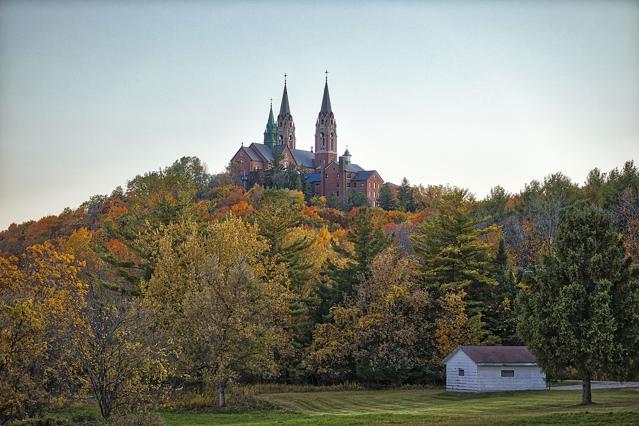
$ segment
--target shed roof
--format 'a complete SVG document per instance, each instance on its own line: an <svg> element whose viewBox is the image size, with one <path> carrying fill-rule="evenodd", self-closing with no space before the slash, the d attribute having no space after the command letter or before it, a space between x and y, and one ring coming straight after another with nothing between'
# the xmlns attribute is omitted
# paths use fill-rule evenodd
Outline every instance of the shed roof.
<svg viewBox="0 0 639 426"><path fill-rule="evenodd" d="M535 364L536 360L526 346L458 346L455 350L448 355L443 361L445 363L459 350L463 351L471 360L477 364Z"/></svg>

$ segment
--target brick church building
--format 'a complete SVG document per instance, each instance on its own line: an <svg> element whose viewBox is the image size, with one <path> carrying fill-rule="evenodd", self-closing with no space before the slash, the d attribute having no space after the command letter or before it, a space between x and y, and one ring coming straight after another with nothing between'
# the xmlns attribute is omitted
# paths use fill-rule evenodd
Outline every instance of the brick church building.
<svg viewBox="0 0 639 426"><path fill-rule="evenodd" d="M380 188L384 182L377 170L367 170L351 161L351 155L348 149L338 158L337 132L335 116L332 109L327 81L326 79L321 106L316 123L314 150L309 151L297 149L295 127L289 103L286 80L285 81L280 110L275 122L272 105L271 106L264 136L263 143L252 143L248 146L242 145L232 158L231 163L241 175L245 188L258 181L263 172L273 167L274 160L279 157L280 165L286 168L293 164L300 174L304 183L313 195L326 196L335 195L340 202L346 200L350 191L356 191L365 195L370 206L377 207Z"/></svg>

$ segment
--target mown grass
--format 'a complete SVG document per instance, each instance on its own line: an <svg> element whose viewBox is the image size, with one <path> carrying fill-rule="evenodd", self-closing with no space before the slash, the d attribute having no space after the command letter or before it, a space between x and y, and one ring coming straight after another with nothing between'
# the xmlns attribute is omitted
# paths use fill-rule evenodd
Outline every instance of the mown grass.
<svg viewBox="0 0 639 426"><path fill-rule="evenodd" d="M548 391L484 394L468 394L448 393L439 387L418 389L364 390L268 393L260 395L274 409L243 412L185 412L173 411L160 413L167 425L269 425L347 425L380 424L493 425L571 424L588 425L600 424L631 425L639 424L639 392L631 389L602 389L593 391L594 406L579 407L580 391ZM77 405L55 411L57 416L68 418L91 414L98 415L97 407L89 405Z"/></svg>
<svg viewBox="0 0 639 426"><path fill-rule="evenodd" d="M308 393L281 393L262 395L280 411L255 412L234 414L196 413L161 413L168 425L248 424L261 425L271 424L296 425L424 424L615 424L639 424L639 392L625 389L597 390L592 393L597 404L587 407L579 407L580 393L576 391L545 391L472 395L447 393L440 389L421 389L405 390L392 390L324 392Z"/></svg>

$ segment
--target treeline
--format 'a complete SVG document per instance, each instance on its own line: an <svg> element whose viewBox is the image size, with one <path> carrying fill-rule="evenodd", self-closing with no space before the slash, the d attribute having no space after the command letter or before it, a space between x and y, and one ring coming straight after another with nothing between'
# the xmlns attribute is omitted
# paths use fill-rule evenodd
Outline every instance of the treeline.
<svg viewBox="0 0 639 426"><path fill-rule="evenodd" d="M232 384L261 382L331 384L351 381L379 385L442 382L441 359L458 344L535 344L535 330L521 327L521 318L534 325L537 312L529 292L540 277L561 270L548 256L573 246L560 228L568 212L594 208L602 216L592 234L614 236L607 260L621 256L612 290L624 285L627 301L633 298L629 265L639 261L639 173L632 161L606 174L594 169L581 187L559 173L529 184L517 195L496 186L483 201L461 188L437 186L384 185L380 208L343 206L342 210L331 207L331 200L305 195L302 190L255 187L246 192L236 185L231 172L211 176L197 158L182 158L166 169L138 176L108 196L95 196L75 210L10 227L0 237L0 422L36 414L52 401L91 392L105 417L190 392L214 389L222 406ZM636 354L631 343L619 344L620 357ZM574 365L554 363L556 372ZM618 342L618 332L613 332L605 341ZM634 332L632 320L625 325L627 333Z"/></svg>

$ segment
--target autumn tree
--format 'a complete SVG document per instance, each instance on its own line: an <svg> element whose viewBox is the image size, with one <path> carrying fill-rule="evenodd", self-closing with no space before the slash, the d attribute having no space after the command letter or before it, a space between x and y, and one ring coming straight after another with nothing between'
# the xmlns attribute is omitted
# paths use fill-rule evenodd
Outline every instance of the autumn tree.
<svg viewBox="0 0 639 426"><path fill-rule="evenodd" d="M162 227L184 220L193 219L195 212L194 207L198 194L202 195L207 189L207 183L210 178L197 158L187 157L173 163L170 167L138 176L128 182L126 191L123 195L124 204L118 207L118 211L108 214L104 221L104 228L101 257L116 268L122 278L128 283L129 287L123 289L137 294L140 281L149 279L153 271L157 254L158 240ZM130 255L123 257L108 249L111 242L123 246Z"/></svg>
<svg viewBox="0 0 639 426"><path fill-rule="evenodd" d="M304 365L322 382L337 382L355 378L371 383L398 384L409 381L418 381L434 369L433 362L432 325L428 320L429 299L415 278L416 269L411 259L404 257L394 245L377 255L371 265L371 271L367 279L357 284L354 296L346 302L346 306L336 306L331 309L329 322L316 325L313 342Z"/></svg>
<svg viewBox="0 0 639 426"><path fill-rule="evenodd" d="M86 327L74 349L82 374L81 378L90 390L98 404L103 418L109 418L113 412L123 412L142 408L153 400L152 391L160 386L166 376L166 370L158 354L153 351L155 344L148 336L148 323L140 311L132 308L130 303L120 298L111 302L92 300L85 310Z"/></svg>
<svg viewBox="0 0 639 426"><path fill-rule="evenodd" d="M240 218L229 218L203 226L188 222L174 226L180 229L180 233L169 233L161 239L157 266L144 291L144 305L148 310L155 325L174 355L173 372L184 379L198 381L203 392L206 384L214 384L218 391L220 406L224 406L226 389L233 382L247 375L265 378L276 375L275 351L285 342L282 324L287 314L287 289L277 277L265 278L265 265L268 244L259 234L257 226L247 224Z"/></svg>
<svg viewBox="0 0 639 426"><path fill-rule="evenodd" d="M437 301L439 313L435 321L435 328L434 343L437 349L439 359L443 359L448 354L459 345L468 345L479 344L481 341L481 324L478 317L469 318L466 312L465 301L466 292L462 289L458 290L449 290L440 295Z"/></svg>
<svg viewBox="0 0 639 426"><path fill-rule="evenodd" d="M586 207L572 210L562 215L559 226L557 244L553 251L546 254L527 288L522 291L520 301L522 312L519 323L519 332L537 359L541 367L551 374L555 374L567 368L574 368L583 382L582 404L591 404L591 380L599 375L620 379L628 379L637 371L639 356L639 284L631 278L630 261L625 252L622 240L612 226L609 215L597 207Z"/></svg>
<svg viewBox="0 0 639 426"><path fill-rule="evenodd" d="M87 286L77 277L81 266L72 256L56 251L50 243L29 247L25 253L19 257L0 258L0 396L0 423L34 414L40 410L48 403L52 393L62 394L72 383L76 361L70 352L77 339L76 331L81 323L81 311L84 305Z"/></svg>

